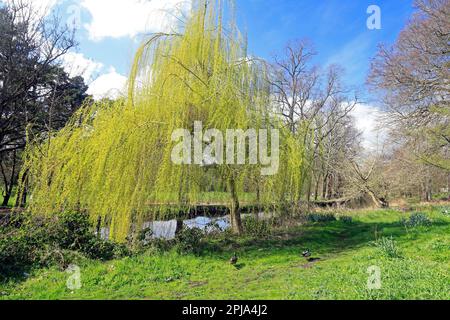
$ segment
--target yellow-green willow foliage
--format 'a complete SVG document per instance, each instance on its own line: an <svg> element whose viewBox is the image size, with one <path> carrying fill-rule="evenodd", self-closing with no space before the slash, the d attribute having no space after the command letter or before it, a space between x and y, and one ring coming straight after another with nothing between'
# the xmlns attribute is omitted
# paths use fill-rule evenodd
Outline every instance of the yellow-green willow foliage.
<svg viewBox="0 0 450 320"><path fill-rule="evenodd" d="M302 170L306 158L304 145L282 128L270 113L269 92L264 64L248 58L245 40L238 31L232 14L224 15L221 1L206 3L199 1L184 26L182 34L156 34L141 46L136 55L129 82L129 97L113 102L99 102L78 112L66 127L43 143L30 145L27 151L25 172L29 175L31 197L29 210L41 214L50 214L64 210L86 210L94 223L100 217L109 223L111 237L123 242L133 223L152 212L154 219L166 219L164 207L177 205L182 209L201 202L202 180L208 170L214 171L215 183L225 185L230 193L230 206L235 230L240 231L239 196L251 181L254 191L257 185L261 203L271 205L285 201L298 201L301 193ZM193 165L175 165L170 158L175 144L172 140L172 132L181 128L193 131L195 121L202 121L204 130L214 128L219 130L280 127L281 149L279 175L262 177L258 166L219 165L209 168Z"/></svg>

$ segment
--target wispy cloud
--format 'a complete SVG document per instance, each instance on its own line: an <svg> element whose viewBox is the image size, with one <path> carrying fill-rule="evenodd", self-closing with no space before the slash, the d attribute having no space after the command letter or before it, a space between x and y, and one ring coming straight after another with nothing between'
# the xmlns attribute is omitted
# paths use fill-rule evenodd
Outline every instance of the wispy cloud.
<svg viewBox="0 0 450 320"><path fill-rule="evenodd" d="M367 32L363 32L345 44L334 53L327 61L324 65L338 64L344 67L347 75L349 75L350 82L355 82L362 83L366 77L369 65L368 62L370 59L373 49L376 45L372 37Z"/></svg>

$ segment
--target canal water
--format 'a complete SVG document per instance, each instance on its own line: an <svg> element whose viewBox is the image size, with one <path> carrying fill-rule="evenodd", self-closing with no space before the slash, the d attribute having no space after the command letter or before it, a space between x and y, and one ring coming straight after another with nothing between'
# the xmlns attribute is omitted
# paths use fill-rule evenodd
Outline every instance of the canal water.
<svg viewBox="0 0 450 320"><path fill-rule="evenodd" d="M183 220L183 226L190 229L196 228L208 233L227 230L231 226L230 221L230 217L228 214L227 216L211 218L213 217L200 216L193 219ZM177 225L177 220L172 220L168 221L148 221L143 224L143 229L148 229L152 230L152 238L157 239L163 239L170 240L175 238L175 236ZM106 240L109 239L109 228L101 228L101 237ZM266 219L271 217L274 215L262 212L258 214L258 219ZM241 219L245 219L252 214L243 214Z"/></svg>
<svg viewBox="0 0 450 320"><path fill-rule="evenodd" d="M230 217L228 216L213 218L208 217L204 216L200 216L193 219L183 220L183 227L194 229L195 228L202 230L207 233L210 233L216 231L224 231L230 227ZM163 239L170 240L175 238L176 231L177 225L177 220L172 220L168 221L148 221L143 224L143 229L148 229L152 230L152 238L157 239ZM108 240L110 235L109 228L105 227L100 230L101 239Z"/></svg>
<svg viewBox="0 0 450 320"><path fill-rule="evenodd" d="M230 227L230 220L229 216L215 218L211 218L204 216L200 216L193 219L185 220L183 222L183 227L192 229L196 228L208 233L216 231L224 231ZM148 222L144 223L143 228L152 230L152 237L157 238L169 240L175 238L177 224L177 220L172 220L168 221L158 221Z"/></svg>

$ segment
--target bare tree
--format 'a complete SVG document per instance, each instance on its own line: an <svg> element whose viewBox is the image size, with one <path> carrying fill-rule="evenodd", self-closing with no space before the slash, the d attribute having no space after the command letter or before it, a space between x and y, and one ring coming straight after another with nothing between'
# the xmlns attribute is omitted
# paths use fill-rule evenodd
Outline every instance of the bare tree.
<svg viewBox="0 0 450 320"><path fill-rule="evenodd" d="M380 92L389 111L386 122L397 130L401 130L404 134L412 139L426 141L426 146L422 142L422 150L416 156L424 162L450 171L450 4L450 0L417 0L415 3L417 10L392 47L381 46L377 56L373 61L369 84Z"/></svg>
<svg viewBox="0 0 450 320"><path fill-rule="evenodd" d="M316 182L315 201L321 195L322 198L329 200L344 197L346 184L348 183L345 173L349 163L356 160L358 156L362 152L361 141L361 133L355 127L353 117L348 116L345 122L336 126L330 135L324 140L323 145L320 151L317 159L319 168L319 176ZM322 186L321 194L319 191L320 186Z"/></svg>
<svg viewBox="0 0 450 320"><path fill-rule="evenodd" d="M311 156L310 178L305 179L307 201L310 202L313 186L315 182L315 194L317 199L318 191L318 185L322 179L327 180L331 179L331 175L326 173L328 165L323 164L323 150L319 150L324 146L327 139L334 134L339 127L344 127L348 124L349 114L358 102L356 94L351 97L351 91L342 84L342 77L343 69L336 65L329 66L324 72L317 66L312 65L312 60L316 53L308 40L300 40L288 43L282 55L275 57L271 67L271 84L275 108L289 130L300 138L314 141L313 145L308 152ZM329 143L327 147L332 147L333 143ZM329 151L328 156L333 152Z"/></svg>
<svg viewBox="0 0 450 320"><path fill-rule="evenodd" d="M444 170L427 164L417 160L417 150L420 146L421 141L408 140L407 142L397 144L394 150L386 156L386 160L382 171L383 179L389 185L389 194L390 198L409 198L416 197L425 201L429 201L433 200L434 196L443 193L448 192L449 182L448 178L450 174ZM391 144L395 144L392 140Z"/></svg>
<svg viewBox="0 0 450 320"><path fill-rule="evenodd" d="M276 106L292 133L296 132L298 122L312 116L309 103L315 100L319 83L319 75L318 68L310 66L311 59L316 54L308 40L303 40L290 43L287 45L283 57L275 56L272 71L271 85L273 90Z"/></svg>
<svg viewBox="0 0 450 320"><path fill-rule="evenodd" d="M362 162L362 166L355 161L350 161L353 171L353 184L357 189L364 194L368 194L376 206L383 208L389 207L389 203L387 199L388 187L387 183L384 181L382 172L383 168L383 159L379 156L375 156L370 158L369 158Z"/></svg>

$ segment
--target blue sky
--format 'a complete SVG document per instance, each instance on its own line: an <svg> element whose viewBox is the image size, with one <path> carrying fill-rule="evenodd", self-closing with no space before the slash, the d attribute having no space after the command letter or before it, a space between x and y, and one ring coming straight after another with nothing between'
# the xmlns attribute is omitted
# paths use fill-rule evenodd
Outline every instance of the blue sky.
<svg viewBox="0 0 450 320"><path fill-rule="evenodd" d="M237 0L238 19L241 30L248 34L250 54L269 59L290 40L305 38L312 40L318 53L315 62L323 66L333 63L341 64L347 70L345 79L348 84L363 89L371 59L375 54L378 43L392 43L412 12L412 0L355 0L351 1L333 0ZM143 34L158 31L167 27L162 20L170 20L170 16L159 9L172 10L181 0L40 0L35 2L41 2L56 9L67 19L75 19L79 24L78 39L80 44L76 51L78 53L77 60L82 64L86 58L92 64L86 74L87 82L91 84L103 75L103 82L109 81L104 75L115 75L117 82L128 74L134 51ZM369 5L377 5L381 8L382 30L369 30L365 24L369 16L366 11ZM125 18L121 26L116 18L119 15ZM75 72L85 69L79 67ZM104 83L102 87L106 88L108 84Z"/></svg>
<svg viewBox="0 0 450 320"><path fill-rule="evenodd" d="M392 43L412 12L412 0L355 0L351 1L327 0L318 1L310 0L286 0L282 1L270 0L249 0L239 2L240 13L242 24L248 32L250 50L262 57L269 58L287 42L292 39L307 37L313 41L318 52L317 61L320 65L326 65L332 63L340 63L347 71L346 81L352 85L362 85L365 81L371 59L375 54L378 43ZM378 5L381 10L382 30L368 30L366 23L368 18L367 9L371 5Z"/></svg>
<svg viewBox="0 0 450 320"><path fill-rule="evenodd" d="M349 85L358 89L362 101L353 112L357 128L362 131L367 146L379 144L379 134L377 130L378 116L381 111L376 101L367 91L364 85L370 66L371 59L376 55L378 43L392 44L413 12L413 0L236 0L238 21L241 31L248 35L249 55L256 56L270 60L276 52L280 52L289 40L308 38L313 42L318 53L314 62L323 67L332 64L340 64L346 71L344 81ZM192 0L25 0L40 8L51 8L58 11L68 23L75 22L78 30L77 36L79 43L78 48L69 54L64 61L66 68L72 75L83 75L90 87L88 92L96 98L108 96L114 97L120 94L125 86L135 50L145 36L154 32L167 31L175 24L177 15L188 12ZM367 29L367 21L370 15L366 11L370 5L377 5L381 10L381 30L371 30Z"/></svg>

